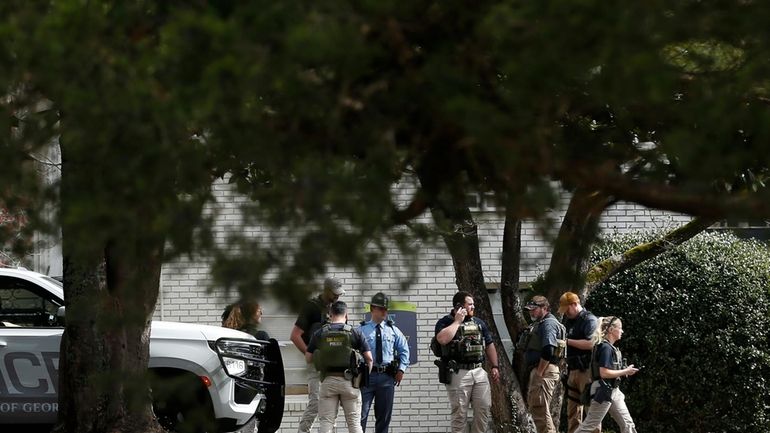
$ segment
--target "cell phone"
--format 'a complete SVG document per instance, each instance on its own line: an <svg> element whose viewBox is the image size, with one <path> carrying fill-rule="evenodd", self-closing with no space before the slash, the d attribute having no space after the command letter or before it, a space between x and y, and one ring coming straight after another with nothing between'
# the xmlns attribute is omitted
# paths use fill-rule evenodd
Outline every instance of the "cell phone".
<svg viewBox="0 0 770 433"><path fill-rule="evenodd" d="M454 307L454 313L457 314L462 307L463 309L463 305L459 303L456 303Z"/></svg>

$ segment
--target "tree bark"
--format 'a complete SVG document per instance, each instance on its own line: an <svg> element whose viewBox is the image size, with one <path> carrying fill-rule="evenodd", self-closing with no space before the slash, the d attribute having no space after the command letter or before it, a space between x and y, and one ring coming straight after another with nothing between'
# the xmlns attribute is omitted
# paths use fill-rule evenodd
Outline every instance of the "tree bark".
<svg viewBox="0 0 770 433"><path fill-rule="evenodd" d="M606 208L614 202L612 198L600 192L581 188L577 188L572 195L555 243L549 267L546 273L542 291L552 305L557 305L560 295L567 291L579 292L583 285L584 274L592 246L598 233L601 214Z"/></svg>
<svg viewBox="0 0 770 433"><path fill-rule="evenodd" d="M526 375L526 365L524 361L523 352L515 347L519 333L526 327L527 323L522 313L522 305L519 286L520 274L521 230L522 222L514 211L512 206L507 206L503 240L501 271L501 283L500 292L504 321L514 347L510 373L512 377L510 380L501 380L501 385L504 389L498 390L496 395L493 387L493 398L499 398L503 396L511 396L513 424L520 426L526 425L529 430L520 429L520 431L532 431L533 427L526 403L526 386L528 379ZM496 428L496 433L502 433L506 431Z"/></svg>
<svg viewBox="0 0 770 433"><path fill-rule="evenodd" d="M560 180L582 185L587 188L600 190L621 200L640 204L652 208L712 218L721 219L728 217L738 217L753 218L770 216L770 193L766 188L745 191L737 190L731 193L717 192L709 182L698 190L670 184L667 180L653 181L638 180L619 172L614 164L573 166L556 170L555 174Z"/></svg>
<svg viewBox="0 0 770 433"><path fill-rule="evenodd" d="M688 223L668 233L664 236L651 242L636 246L626 251L622 255L610 257L596 264L589 269L586 275L584 287L578 292L583 301L587 298L591 291L614 275L670 250L683 243L715 224L719 219L704 217L697 217Z"/></svg>
<svg viewBox="0 0 770 433"><path fill-rule="evenodd" d="M65 286L67 290L67 323L61 345L59 411L59 424L56 431L72 433L133 432L163 432L152 411L148 377L150 323L156 299L160 272L160 261L158 256L148 258L147 265L143 266L121 257L114 246L108 246L105 263L107 278L106 284L99 283L96 266L80 264L68 257L65 262Z"/></svg>
<svg viewBox="0 0 770 433"><path fill-rule="evenodd" d="M85 201L77 199L85 196L94 180L78 176L78 167L70 164L63 145L62 194L62 223L65 300L67 319L60 350L59 399L59 421L54 431L58 433L116 433L163 432L152 411L147 371L149 358L149 340L151 319L157 298L162 256L163 240L146 238L140 229L132 233L123 233L120 239L103 241L89 232L90 227L75 216L87 210ZM134 221L146 221L147 216L138 211Z"/></svg>

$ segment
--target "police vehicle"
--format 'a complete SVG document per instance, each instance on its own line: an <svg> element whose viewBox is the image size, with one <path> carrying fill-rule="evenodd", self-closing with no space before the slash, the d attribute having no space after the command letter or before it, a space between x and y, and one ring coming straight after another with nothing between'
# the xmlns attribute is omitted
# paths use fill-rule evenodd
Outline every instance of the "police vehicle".
<svg viewBox="0 0 770 433"><path fill-rule="evenodd" d="M256 416L259 433L273 433L280 427L284 401L284 371L278 343L274 340L262 341L242 332L226 328L193 324L153 321L151 329L149 366L154 401L153 407L162 425L171 431L188 431L191 427L198 431L201 425L207 425L206 431L232 431L249 422ZM58 372L60 343L65 315L63 285L53 278L21 268L0 268L0 431L5 430L2 425L47 424L56 422L58 404Z"/></svg>

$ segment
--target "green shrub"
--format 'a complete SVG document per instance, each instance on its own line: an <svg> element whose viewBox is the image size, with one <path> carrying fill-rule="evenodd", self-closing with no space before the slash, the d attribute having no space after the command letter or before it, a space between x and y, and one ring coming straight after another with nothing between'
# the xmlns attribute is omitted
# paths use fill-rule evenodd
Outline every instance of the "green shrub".
<svg viewBox="0 0 770 433"><path fill-rule="evenodd" d="M625 334L619 344L629 363L645 366L641 372L623 383L629 409L640 431L651 433L712 432L767 433L770 425L770 252L765 244L739 239L730 234L709 232L698 236L672 251L613 277L590 294L586 307L598 316L615 315L622 317ZM594 249L592 260L598 261L656 237L655 233L610 236Z"/></svg>

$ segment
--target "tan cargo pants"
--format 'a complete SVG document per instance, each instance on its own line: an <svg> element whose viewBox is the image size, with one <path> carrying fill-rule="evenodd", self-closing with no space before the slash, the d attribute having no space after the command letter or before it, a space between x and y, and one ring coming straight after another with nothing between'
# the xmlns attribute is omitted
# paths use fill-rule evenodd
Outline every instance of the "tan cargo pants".
<svg viewBox="0 0 770 433"><path fill-rule="evenodd" d="M491 390L487 373L482 367L470 370L460 369L456 374L452 374L451 383L446 385L451 407L451 433L465 433L469 406L473 406L473 424L470 433L485 433L491 416Z"/></svg>
<svg viewBox="0 0 770 433"><path fill-rule="evenodd" d="M584 412L589 406L580 404L581 394L585 386L591 383L591 371L587 369L585 370L570 370L567 383L568 388L567 393L567 408L568 424L567 433L574 433L582 422L583 418ZM601 433L601 425L592 431L594 433Z"/></svg>
<svg viewBox="0 0 770 433"><path fill-rule="evenodd" d="M350 380L343 377L327 376L323 381L320 386L318 409L319 427L319 433L333 433L334 425L341 404L347 424L348 433L362 433L361 418L362 397L359 389L354 388Z"/></svg>
<svg viewBox="0 0 770 433"><path fill-rule="evenodd" d="M537 373L537 369L533 368L530 374L529 380L527 402L535 424L538 433L557 433L551 416L550 405L553 395L554 389L559 379L560 374L559 367L553 364L549 364L546 368L542 378Z"/></svg>

